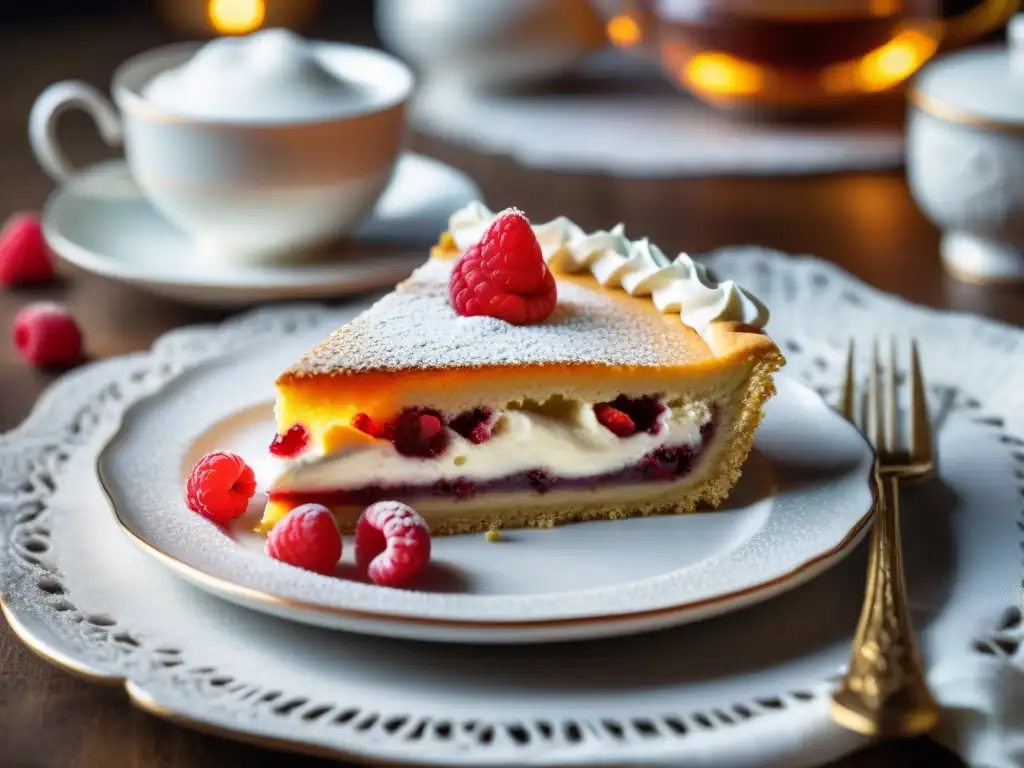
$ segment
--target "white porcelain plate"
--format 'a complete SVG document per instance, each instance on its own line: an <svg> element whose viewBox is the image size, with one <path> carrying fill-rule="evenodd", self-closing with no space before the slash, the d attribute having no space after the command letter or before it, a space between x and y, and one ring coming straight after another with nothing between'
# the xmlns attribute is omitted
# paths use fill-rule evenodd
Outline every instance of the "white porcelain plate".
<svg viewBox="0 0 1024 768"><path fill-rule="evenodd" d="M245 518L228 533L185 509L182 488L191 465L212 449L237 451L255 467L258 479L268 477L267 445L274 431L271 402L273 377L319 336L304 335L200 365L131 410L99 460L99 473L121 524L138 544L185 579L227 600L288 619L331 628L398 637L463 642L536 642L618 635L691 622L767 599L812 578L848 553L866 527L872 502L870 475L873 454L860 435L809 389L782 376L739 486L723 509L713 512L577 524L554 529L505 531L500 542L490 543L480 534L435 538L432 563L416 591L379 588L356 576L350 538L335 577L318 576L275 561L263 554L263 537L251 532L261 510L259 493Z"/></svg>
<svg viewBox="0 0 1024 768"><path fill-rule="evenodd" d="M238 306L273 301L337 297L394 285L425 260L427 251L447 225L451 212L482 196L478 187L460 171L434 160L409 153L400 159L392 180L369 217L349 240L311 262L280 265L217 264L204 257L187 236L164 218L146 201L122 160L101 163L84 170L74 181L55 192L44 208L42 221L45 236L51 248L62 258L81 269L130 284L153 293L188 303L218 306Z"/></svg>

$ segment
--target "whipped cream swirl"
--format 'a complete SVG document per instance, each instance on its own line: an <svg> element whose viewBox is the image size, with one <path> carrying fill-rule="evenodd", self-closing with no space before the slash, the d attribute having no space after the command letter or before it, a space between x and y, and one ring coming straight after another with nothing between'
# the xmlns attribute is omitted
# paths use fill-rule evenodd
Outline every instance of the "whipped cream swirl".
<svg viewBox="0 0 1024 768"><path fill-rule="evenodd" d="M769 311L757 298L731 281L718 282L704 266L682 253L671 259L646 238L634 241L627 238L621 224L609 231L586 232L568 218L560 217L549 222L533 226L545 260L553 270L568 274L588 270L601 286L609 288L620 288L632 296L648 296L661 313L679 312L683 322L703 337L713 322L730 321L760 328L765 326L769 318ZM478 242L497 215L480 202L474 202L450 216L449 230L459 248L464 249Z"/></svg>
<svg viewBox="0 0 1024 768"><path fill-rule="evenodd" d="M327 59L320 54L317 45L286 29L270 28L246 36L217 38L203 45L186 63L157 75L144 89L144 96L157 106L173 114L192 119L275 121L298 121L322 119L350 111L367 102L373 96L356 82L343 78L329 66Z"/></svg>

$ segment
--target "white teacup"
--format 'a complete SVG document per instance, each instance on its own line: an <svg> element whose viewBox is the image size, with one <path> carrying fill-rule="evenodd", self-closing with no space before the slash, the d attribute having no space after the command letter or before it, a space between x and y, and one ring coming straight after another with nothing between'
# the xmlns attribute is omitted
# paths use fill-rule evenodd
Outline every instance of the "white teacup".
<svg viewBox="0 0 1024 768"><path fill-rule="evenodd" d="M29 132L33 149L43 169L60 184L74 178L75 170L64 157L54 135L58 118L66 109L81 108L93 117L105 142L117 147L123 142L127 165L143 193L153 205L212 254L230 259L257 260L283 259L338 238L368 214L388 183L403 143L405 105L413 89L413 74L404 64L386 53L349 45L317 42L308 44L319 67L351 84L358 98L327 105L313 101L317 113L295 109L295 96L305 89L316 95L309 82L285 89L280 77L298 69L260 60L278 93L287 95L276 112L259 98L259 87L248 88L245 71L233 73L234 82L221 83L223 93L230 95L238 82L258 106L258 114L197 114L188 102L172 110L148 97L146 89L153 79L192 60L200 45L184 44L158 48L129 59L114 73L112 89L116 109L94 86L76 80L52 84L38 98L31 112ZM291 35L275 29L271 35ZM284 37L291 46L297 38Z"/></svg>

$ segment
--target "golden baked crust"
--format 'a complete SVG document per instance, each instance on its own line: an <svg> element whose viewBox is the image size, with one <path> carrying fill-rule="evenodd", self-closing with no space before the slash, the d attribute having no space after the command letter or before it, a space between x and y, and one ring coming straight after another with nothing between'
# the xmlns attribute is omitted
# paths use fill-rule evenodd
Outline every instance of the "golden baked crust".
<svg viewBox="0 0 1024 768"><path fill-rule="evenodd" d="M494 528L547 527L572 522L603 519L616 519L657 514L689 514L701 507L716 508L725 500L741 476L742 467L752 448L756 431L761 422L764 404L775 392L772 376L780 364L778 358L764 360L756 365L737 404L736 412L724 435L717 436L706 456L702 456L699 468L679 482L667 484L661 497L646 501L600 503L595 496L585 500L582 494L576 502L539 510L533 505L513 507L493 515L449 515L430 521L432 533L443 535L485 531Z"/></svg>

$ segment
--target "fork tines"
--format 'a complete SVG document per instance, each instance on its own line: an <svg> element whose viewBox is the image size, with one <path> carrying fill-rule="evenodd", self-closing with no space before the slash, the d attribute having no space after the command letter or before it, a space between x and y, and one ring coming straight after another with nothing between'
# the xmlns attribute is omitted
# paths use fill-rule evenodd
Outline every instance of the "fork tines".
<svg viewBox="0 0 1024 768"><path fill-rule="evenodd" d="M932 438L928 415L925 390L916 340L911 339L907 379L909 386L909 428L907 436L908 445L902 447L897 402L899 379L897 344L895 338L891 341L887 364L882 363L877 340L873 341L871 363L869 367L866 401L858 420L855 369L855 345L852 338L849 343L840 406L843 415L858 426L875 448L881 464L931 465L933 458Z"/></svg>

